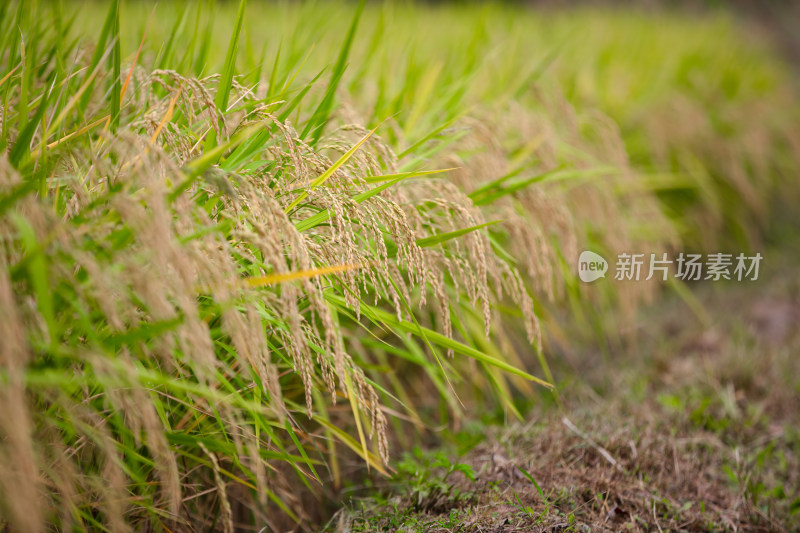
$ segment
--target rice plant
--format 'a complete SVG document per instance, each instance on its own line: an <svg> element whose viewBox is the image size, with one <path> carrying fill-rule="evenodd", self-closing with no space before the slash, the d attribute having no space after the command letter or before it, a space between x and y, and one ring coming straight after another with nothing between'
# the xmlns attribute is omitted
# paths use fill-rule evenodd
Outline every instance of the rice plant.
<svg viewBox="0 0 800 533"><path fill-rule="evenodd" d="M576 314L598 302L630 311L656 288L615 286L589 293L576 284L571 265L587 244L613 251L639 246L666 247L681 241L694 214L677 201L707 212L694 196L665 197L679 188L651 173L684 173L690 160L716 170L717 145L697 145L695 135L639 138L638 123L616 108L613 94L598 99L567 66L582 62L561 49L572 27L591 26L591 17L557 24L533 38L520 20L546 28L534 15L514 8L314 4L301 5L138 3L111 1L102 6L58 1L5 3L0 8L2 128L0 170L0 344L2 356L0 396L0 526L18 531L73 530L233 531L236 527L279 527L285 518L307 526L317 518L302 497L343 481L349 457L379 473L391 472L390 440L402 441L404 430L460 419L470 407L496 405L519 417L515 396L553 387L544 353L540 317L545 302L572 302ZM795 166L792 132L779 122L754 135L779 140L743 156L751 172L719 185L716 173L709 194L749 185L774 169L756 168L764 156L782 169ZM767 68L757 94L769 93L769 113L783 103L780 73ZM719 204L714 216L764 215L758 197L728 210ZM452 22L452 36L434 30L444 16ZM708 239L723 241L724 231L711 227ZM587 64L605 67L600 57L590 57Z"/></svg>

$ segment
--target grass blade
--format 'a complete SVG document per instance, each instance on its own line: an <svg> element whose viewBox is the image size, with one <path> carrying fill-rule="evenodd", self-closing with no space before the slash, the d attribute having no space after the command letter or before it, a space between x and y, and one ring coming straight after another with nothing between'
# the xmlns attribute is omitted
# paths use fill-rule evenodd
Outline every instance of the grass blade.
<svg viewBox="0 0 800 533"><path fill-rule="evenodd" d="M114 29L117 0L114 0L110 6L91 59L87 71L87 77L84 81L87 89L91 88L96 70L107 53L106 44L110 34ZM80 114L83 115L89 103L92 91L84 89L80 101L78 108Z"/></svg>
<svg viewBox="0 0 800 533"><path fill-rule="evenodd" d="M331 80L324 96L302 133L301 137L305 139L309 134L312 136L311 145L316 145L329 118L334 103L336 91L340 83L347 66L347 60L349 53L366 0L361 0L357 7L345 40L341 49L336 63L333 68Z"/></svg>
<svg viewBox="0 0 800 533"><path fill-rule="evenodd" d="M232 81L236 60L246 4L246 0L240 0L235 24L235 28L230 41L226 57L215 98L215 105L220 113L226 114L232 85ZM217 142L215 130L212 128L208 135L205 145L205 151L209 151L215 147ZM223 122L220 117L219 124L222 128Z"/></svg>
<svg viewBox="0 0 800 533"><path fill-rule="evenodd" d="M365 179L368 183L390 180L392 180L356 195L351 199L357 203L361 203L387 189L404 180L409 178L446 172L453 169L444 169L440 170L412 172L369 177ZM330 218L331 214L329 210L325 209L308 218L296 223L295 226L299 231L306 231L325 222Z"/></svg>
<svg viewBox="0 0 800 533"><path fill-rule="evenodd" d="M374 322L382 323L406 333L418 335L422 332L426 339L438 345L455 351L489 365L542 385L550 389L553 385L524 371L512 366L504 361L496 359L472 347L449 338L435 331L404 320L399 320L394 314L361 302L361 313ZM325 298L337 307L347 308L345 299L330 292L325 292Z"/></svg>
<svg viewBox="0 0 800 533"><path fill-rule="evenodd" d="M438 234L416 240L416 243L421 247L428 247L437 245L489 226L503 222L500 220L496 220L481 224L445 233Z"/></svg>
<svg viewBox="0 0 800 533"><path fill-rule="evenodd" d="M110 114L111 118L110 125L111 131L114 132L118 129L120 117L121 97L122 90L121 81L121 57L119 0L113 0L112 4L112 8L114 12L113 19L113 25L112 36L113 42L112 59L111 57L112 64L111 71L113 76L111 86L111 110Z"/></svg>
<svg viewBox="0 0 800 533"><path fill-rule="evenodd" d="M384 475L388 475L389 473L382 463L380 459L371 452L367 451L354 439L344 431L334 424L327 420L321 417L315 417L315 420L327 429L343 443L363 459L373 468Z"/></svg>
<svg viewBox="0 0 800 533"><path fill-rule="evenodd" d="M344 154L327 170L310 184L308 190L312 190L324 184L333 174L337 170L355 154L355 153L375 132L380 126L380 124L366 134L352 147ZM308 196L308 192L304 191L284 210L288 213L292 210Z"/></svg>
<svg viewBox="0 0 800 533"><path fill-rule="evenodd" d="M44 90L42 100L33 119L27 123L25 127L20 133L15 143L10 152L9 157L10 163L18 169L31 157L30 145L32 138L47 108L48 102L48 91Z"/></svg>
<svg viewBox="0 0 800 533"><path fill-rule="evenodd" d="M14 213L11 217L18 231L21 242L28 258L26 262L38 309L47 324L51 344L55 345L57 341L57 333L52 291L49 280L46 258L40 242L37 239L35 231L28 220L22 216Z"/></svg>

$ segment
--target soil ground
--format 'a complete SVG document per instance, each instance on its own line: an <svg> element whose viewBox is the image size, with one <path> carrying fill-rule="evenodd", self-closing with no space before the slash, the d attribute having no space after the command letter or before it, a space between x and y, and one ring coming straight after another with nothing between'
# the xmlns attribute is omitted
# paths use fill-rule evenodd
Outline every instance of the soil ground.
<svg viewBox="0 0 800 533"><path fill-rule="evenodd" d="M776 254L768 254L761 280L753 283L709 283L692 288L704 311L696 315L682 299L668 295L643 313L637 325L637 342L609 353L594 346L552 355L564 405L533 407L531 419L511 426L468 425L438 451L418 451L401 462L396 479L382 488L382 496L353 501L327 525L329 531L523 532L544 531L800 531L800 401L800 285L794 260Z"/></svg>

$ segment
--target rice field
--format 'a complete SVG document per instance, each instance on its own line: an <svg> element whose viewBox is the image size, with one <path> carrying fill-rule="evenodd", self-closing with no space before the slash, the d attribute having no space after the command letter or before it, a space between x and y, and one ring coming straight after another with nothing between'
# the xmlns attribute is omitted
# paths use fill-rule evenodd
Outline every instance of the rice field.
<svg viewBox="0 0 800 533"><path fill-rule="evenodd" d="M0 531L301 531L318 529L339 503L342 489L404 471L399 454L431 436L433 428L463 428L481 412L497 411L510 423L564 404L559 379L551 369L563 346L596 343L612 350L636 341L631 323L653 302L675 297L701 316L693 284L607 281L592 285L579 282L575 266L583 249L602 253L760 251L797 227L800 117L796 72L778 54L769 35L723 11L693 14L581 7L557 10L510 4L179 2L18 0L0 5L0 398Z"/></svg>

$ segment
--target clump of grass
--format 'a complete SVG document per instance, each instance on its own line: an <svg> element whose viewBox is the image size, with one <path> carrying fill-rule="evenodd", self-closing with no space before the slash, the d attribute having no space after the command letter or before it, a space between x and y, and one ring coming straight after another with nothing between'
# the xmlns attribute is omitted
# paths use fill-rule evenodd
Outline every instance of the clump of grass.
<svg viewBox="0 0 800 533"><path fill-rule="evenodd" d="M372 132L347 124L318 137L305 137L277 112L286 102L265 102L231 79L192 79L171 71L137 72L123 96L119 60L119 9L115 2L109 14L112 56L108 70L101 56L70 99L54 90L78 82L49 63L29 76L12 74L5 122L10 155L2 165L2 275L0 289L9 337L3 339L2 504L7 525L21 530L110 528L231 529L238 523L274 524L273 507L299 522L307 518L300 503L273 473L284 463L306 484L322 482L321 467L338 479L337 447L349 449L378 471L387 469L388 447L383 401L392 397L381 381L364 373L370 360L353 356L353 330L366 327L387 352L419 366L456 406L451 380L467 375L463 358L535 381L534 376L453 337L449 311L459 296L483 309L483 332L491 336L490 302L506 290L533 323L532 302L514 269L490 253L483 217L447 182L411 181L430 172L400 172L395 153ZM19 100L25 91L38 106L32 119L21 114ZM419 322L427 308L433 310L443 335ZM39 47L64 47L60 34L39 39ZM322 462L319 446L327 440L329 463ZM115 95L106 108L100 102L106 89ZM440 348L458 355L444 364ZM79 54L72 72L85 72ZM465 254L450 245L464 239ZM36 22L22 31L41 32ZM346 411L334 407L343 400L350 405Z"/></svg>

